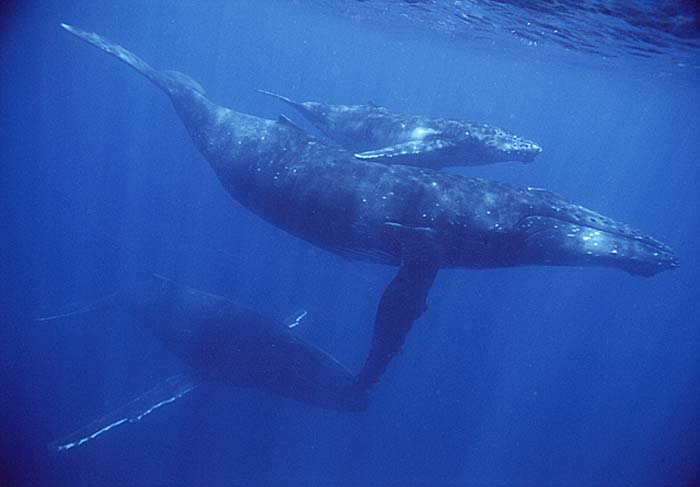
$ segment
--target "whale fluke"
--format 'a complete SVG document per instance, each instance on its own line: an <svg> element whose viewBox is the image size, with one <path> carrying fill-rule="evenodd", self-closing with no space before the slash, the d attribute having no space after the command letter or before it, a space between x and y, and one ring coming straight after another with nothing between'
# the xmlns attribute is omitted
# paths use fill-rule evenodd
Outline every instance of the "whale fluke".
<svg viewBox="0 0 700 487"><path fill-rule="evenodd" d="M157 70L152 67L144 60L130 51L119 45L111 42L99 35L95 33L85 31L65 23L60 23L61 27L88 43L110 54L128 65L151 81L156 85L171 95L174 89L185 87L203 94L204 91L200 84L185 74L177 71L163 71Z"/></svg>
<svg viewBox="0 0 700 487"><path fill-rule="evenodd" d="M161 77L158 72L142 59L119 45L110 42L98 34L85 31L65 23L59 24L66 30L90 44L116 57L159 86L165 89L162 83Z"/></svg>

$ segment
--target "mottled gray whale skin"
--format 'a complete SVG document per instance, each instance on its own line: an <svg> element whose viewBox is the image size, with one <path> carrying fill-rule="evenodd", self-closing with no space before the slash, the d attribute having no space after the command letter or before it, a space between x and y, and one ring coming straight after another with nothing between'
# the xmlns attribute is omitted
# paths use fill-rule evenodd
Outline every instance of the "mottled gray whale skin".
<svg viewBox="0 0 700 487"><path fill-rule="evenodd" d="M537 265L614 267L636 275L650 276L679 265L670 247L621 223L570 202L549 191L474 178L467 178L419 167L390 165L356 159L351 152L326 146L283 118L275 122L218 106L205 97L200 86L182 73L155 70L129 51L98 36L64 25L70 32L127 63L166 92L200 152L205 156L225 190L237 201L273 225L316 246L346 256L399 267L399 272L384 292L377 312L372 350L358 382L365 387L376 382L392 356L396 354L412 322L425 310L425 299L438 268L488 268Z"/></svg>
<svg viewBox="0 0 700 487"><path fill-rule="evenodd" d="M541 148L534 142L494 126L458 120L396 113L372 103L365 105L333 105L316 102L298 102L281 95L263 90L256 90L261 93L272 96L283 101L294 108L329 138L344 148L355 153L356 158L391 164L403 164L436 169L449 166L476 166L510 161L531 162L541 152Z"/></svg>

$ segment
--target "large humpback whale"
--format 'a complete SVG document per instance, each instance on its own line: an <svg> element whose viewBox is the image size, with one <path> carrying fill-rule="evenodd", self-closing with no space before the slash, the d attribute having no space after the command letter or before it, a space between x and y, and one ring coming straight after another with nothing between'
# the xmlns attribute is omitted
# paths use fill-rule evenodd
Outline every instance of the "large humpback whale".
<svg viewBox="0 0 700 487"><path fill-rule="evenodd" d="M198 84L182 73L155 70L133 53L96 35L65 25L70 32L128 64L167 93L197 148L205 156L225 190L236 200L267 221L293 235L338 254L400 267L398 273L382 294L375 320L372 348L357 382L360 388L375 383L393 356L398 352L413 321L425 311L425 299L439 267L484 268L537 265L616 267L636 275L650 276L677 266L677 258L668 246L628 226L566 200L548 191L474 178L466 178L429 169L402 165L389 165L356 159L350 152L322 144L283 118L273 121L238 112L212 103Z"/></svg>
<svg viewBox="0 0 700 487"><path fill-rule="evenodd" d="M534 142L494 126L466 121L396 113L373 103L365 105L334 105L316 102L298 102L284 96L264 90L256 91L280 99L295 109L324 134L344 148L354 152L356 158L394 164L405 164L436 169L448 166L461 166L482 165L510 161L532 162L542 149Z"/></svg>
<svg viewBox="0 0 700 487"><path fill-rule="evenodd" d="M43 321L114 308L128 312L165 344L167 348L192 367L193 372L172 376L130 402L51 444L51 449L64 451L80 445L119 425L139 420L162 405L170 403L190 392L205 380L214 380L239 387L254 388L328 409L343 411L363 411L367 405L366 393L354 387L354 375L329 354L300 338L298 333L274 319L245 308L226 298L181 285L165 277L155 276L111 295L90 306L73 312L39 319Z"/></svg>

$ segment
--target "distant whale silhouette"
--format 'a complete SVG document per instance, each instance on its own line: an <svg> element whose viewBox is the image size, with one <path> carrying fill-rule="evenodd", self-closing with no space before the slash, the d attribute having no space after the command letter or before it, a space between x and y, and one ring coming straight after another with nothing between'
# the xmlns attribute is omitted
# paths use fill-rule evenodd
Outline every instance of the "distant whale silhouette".
<svg viewBox="0 0 700 487"><path fill-rule="evenodd" d="M242 205L277 227L308 242L341 255L400 267L398 272L381 297L375 320L372 348L356 384L362 389L376 382L393 356L398 352L413 321L426 310L425 299L439 268L488 268L537 265L596 266L620 268L632 274L650 276L679 265L670 247L621 223L570 202L553 193L534 188L516 186L403 165L389 165L355 159L351 153L322 144L286 120L271 121L218 106L205 97L201 86L182 73L156 70L129 51L96 35L62 24L68 31L125 62L166 92L200 152L205 156L225 190Z"/></svg>
<svg viewBox="0 0 700 487"><path fill-rule="evenodd" d="M540 147L533 142L494 126L457 120L396 113L370 102L366 105L333 105L316 102L298 102L281 95L263 90L256 90L261 93L272 96L283 101L294 108L318 129L345 149L355 152L355 158L393 164L403 164L438 169L448 166L463 166L482 165L510 161L532 162L541 151Z"/></svg>
<svg viewBox="0 0 700 487"><path fill-rule="evenodd" d="M140 420L158 407L172 402L190 392L205 380L214 380L239 387L254 388L328 409L343 411L361 411L367 408L367 394L354 387L354 375L329 354L302 339L297 332L280 322L238 305L229 299L184 286L161 276L153 275L150 279L104 298L95 304L73 312L39 319L45 321L114 308L123 310L137 318L140 323L163 341L167 348L191 366L194 372L172 376L132 401L50 445L55 451L64 451L80 445L119 425Z"/></svg>

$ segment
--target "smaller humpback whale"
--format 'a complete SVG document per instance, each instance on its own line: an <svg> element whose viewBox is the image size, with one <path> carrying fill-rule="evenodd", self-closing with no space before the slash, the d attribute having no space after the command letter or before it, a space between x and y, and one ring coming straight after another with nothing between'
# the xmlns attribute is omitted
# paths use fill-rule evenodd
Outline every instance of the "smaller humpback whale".
<svg viewBox="0 0 700 487"><path fill-rule="evenodd" d="M311 123L333 141L348 150L353 151L356 158L391 164L403 164L438 169L448 166L469 166L511 161L532 162L541 151L540 145L494 126L457 120L396 113L370 102L366 105L332 105L315 102L298 102L281 95L263 90L255 91L280 99L297 110Z"/></svg>
<svg viewBox="0 0 700 487"><path fill-rule="evenodd" d="M64 451L80 445L121 424L135 422L161 406L173 402L195 388L204 380L214 380L239 387L254 388L328 409L340 411L364 411L367 406L366 392L353 387L354 375L329 354L299 337L297 332L281 322L240 306L229 299L184 286L157 274L149 279L110 295L87 307L71 312L37 319L47 321L102 310L121 309L133 316L164 343L167 348L190 366L194 372L170 377L136 399L49 445L52 450Z"/></svg>

